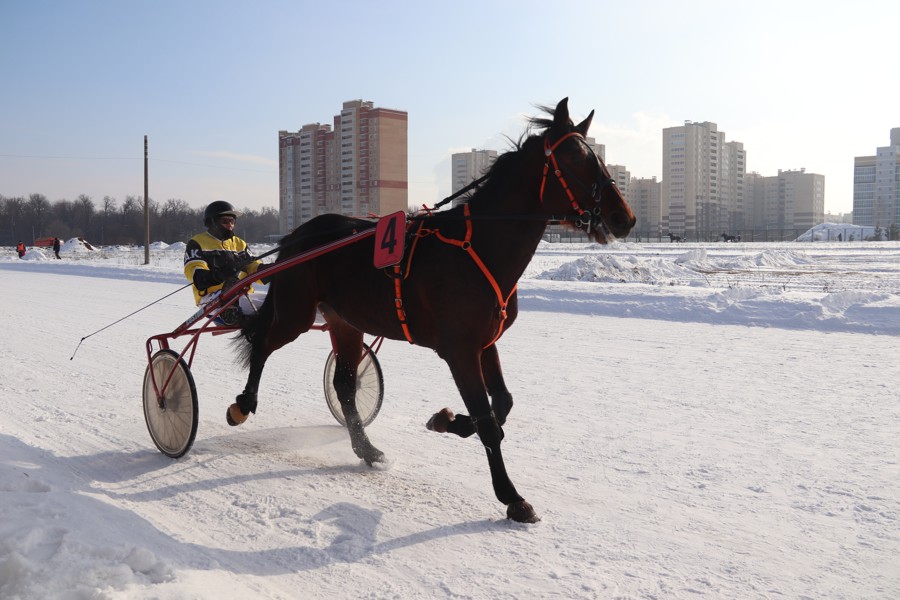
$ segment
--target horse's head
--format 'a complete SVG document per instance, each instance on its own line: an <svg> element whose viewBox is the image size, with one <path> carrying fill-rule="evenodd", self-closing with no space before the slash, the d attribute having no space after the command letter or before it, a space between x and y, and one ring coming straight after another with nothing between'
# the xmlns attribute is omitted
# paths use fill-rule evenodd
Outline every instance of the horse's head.
<svg viewBox="0 0 900 600"><path fill-rule="evenodd" d="M585 139L593 117L593 111L580 123L575 125L569 116L566 97L551 111L553 120L534 120L547 127L543 135L544 154L546 158L540 192L542 204L546 211L556 216L565 215L564 222L573 227L584 231L598 243L606 243L617 237L624 237L630 232L636 220L632 211L604 163L588 144Z"/></svg>

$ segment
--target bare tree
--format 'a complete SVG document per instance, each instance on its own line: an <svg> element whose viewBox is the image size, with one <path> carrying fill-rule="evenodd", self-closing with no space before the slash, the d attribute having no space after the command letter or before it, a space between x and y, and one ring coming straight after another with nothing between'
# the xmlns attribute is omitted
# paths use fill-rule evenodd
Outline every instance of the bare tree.
<svg viewBox="0 0 900 600"><path fill-rule="evenodd" d="M45 226L50 217L51 211L51 204L43 194L30 194L28 202L28 212L33 224L36 237L43 237L49 233L45 230Z"/></svg>
<svg viewBox="0 0 900 600"><path fill-rule="evenodd" d="M12 198L4 198L2 204L3 209L0 215L0 227L9 245L15 244L19 239L24 240L30 239L32 233L26 230L23 221L25 206L25 200L19 196Z"/></svg>
<svg viewBox="0 0 900 600"><path fill-rule="evenodd" d="M115 197L105 196L97 208L90 196L82 194L73 201L63 199L50 203L43 194L31 194L26 198L10 198L0 195L0 244L13 245L20 239L27 243L37 237L55 236L64 239L80 236L92 242L102 244L142 244L144 236L143 201L142 196L127 196L120 206ZM204 228L202 222L203 209L193 209L184 200L173 198L161 204L151 198L149 202L152 241L176 242L185 241ZM243 208L236 232L244 239L252 243L269 242L278 234L278 212L273 208L266 207L259 211Z"/></svg>
<svg viewBox="0 0 900 600"><path fill-rule="evenodd" d="M92 200L88 195L80 194L73 203L73 216L75 220L75 225L76 229L80 230L82 237L89 237L91 234L91 225L94 215L94 205Z"/></svg>
<svg viewBox="0 0 900 600"><path fill-rule="evenodd" d="M103 198L101 211L100 215L99 242L101 245L106 244L106 237L109 232L111 223L112 215L116 212L117 204L116 199L107 195Z"/></svg>

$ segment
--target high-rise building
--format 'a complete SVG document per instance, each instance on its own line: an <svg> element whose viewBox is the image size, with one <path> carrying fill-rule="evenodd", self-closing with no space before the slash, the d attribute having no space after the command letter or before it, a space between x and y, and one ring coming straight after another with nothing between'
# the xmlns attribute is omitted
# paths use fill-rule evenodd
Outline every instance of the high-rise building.
<svg viewBox="0 0 900 600"><path fill-rule="evenodd" d="M624 165L606 164L607 168L610 174L611 178L615 181L617 186L622 194L629 203L631 199L630 184L632 179L630 171Z"/></svg>
<svg viewBox="0 0 900 600"><path fill-rule="evenodd" d="M785 229L806 230L824 221L824 175L810 173L806 173L805 169L784 171L779 169L777 177L766 177L764 211L767 229Z"/></svg>
<svg viewBox="0 0 900 600"><path fill-rule="evenodd" d="M482 177L496 160L498 155L496 150L478 150L473 148L470 152L452 154L451 158L452 178L452 195L464 188L472 182ZM459 198L455 198L451 205L455 206L465 201L472 194L469 192Z"/></svg>
<svg viewBox="0 0 900 600"><path fill-rule="evenodd" d="M745 218L749 226L754 230L765 230L766 226L765 199L765 177L756 171L744 174L744 188Z"/></svg>
<svg viewBox="0 0 900 600"><path fill-rule="evenodd" d="M585 142L603 162L605 165L606 161L605 148L605 144L597 143L593 137L585 137Z"/></svg>
<svg viewBox="0 0 900 600"><path fill-rule="evenodd" d="M657 239L665 233L662 226L662 213L660 199L661 185L655 176L649 179L633 177L630 181L626 198L636 218L636 224L631 234L639 240L650 239Z"/></svg>
<svg viewBox="0 0 900 600"><path fill-rule="evenodd" d="M333 127L317 123L304 125L298 132L279 131L279 201L281 229L284 233L321 214L334 213L356 216L383 215L408 209L407 112L375 107L371 101L355 100L344 102L340 114L334 116Z"/></svg>
<svg viewBox="0 0 900 600"><path fill-rule="evenodd" d="M752 227L755 240L770 240L795 239L799 233L825 221L824 201L825 179L824 175L808 173L802 168L798 170L779 170L777 176L763 176L757 173L748 173L744 177L748 224Z"/></svg>
<svg viewBox="0 0 900 600"><path fill-rule="evenodd" d="M900 224L900 128L893 128L890 132L890 146L877 148L875 156L854 157L853 224L876 227L887 227L892 224Z"/></svg>
<svg viewBox="0 0 900 600"><path fill-rule="evenodd" d="M669 232L695 239L713 238L723 232L733 231L743 227L743 178L746 168L746 154L740 142L726 142L724 132L719 132L715 123L708 122L696 123L686 120L684 126L663 128L663 179L661 195L664 234Z"/></svg>

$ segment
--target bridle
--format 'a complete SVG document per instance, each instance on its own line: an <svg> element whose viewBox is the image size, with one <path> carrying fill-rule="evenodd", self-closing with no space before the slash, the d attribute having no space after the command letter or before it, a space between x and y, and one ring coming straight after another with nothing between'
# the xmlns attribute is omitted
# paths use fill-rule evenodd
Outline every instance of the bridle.
<svg viewBox="0 0 900 600"><path fill-rule="evenodd" d="M601 192L603 187L616 185L615 180L604 172L600 159L579 132L569 132L551 145L549 136L544 136L544 152L546 157L540 189L540 200L543 205L545 186L552 166L552 171L561 185L577 215L573 220L576 226L586 230L589 234L592 229L598 229L606 236L612 236L603 220L601 208L598 203L601 198ZM581 180L569 171L564 172L565 166L559 163L554 152L565 141L570 138L574 138L584 144L597 162L598 170L598 179L589 187ZM577 184L589 195L595 206L590 209L583 208L576 199L566 179L566 175Z"/></svg>

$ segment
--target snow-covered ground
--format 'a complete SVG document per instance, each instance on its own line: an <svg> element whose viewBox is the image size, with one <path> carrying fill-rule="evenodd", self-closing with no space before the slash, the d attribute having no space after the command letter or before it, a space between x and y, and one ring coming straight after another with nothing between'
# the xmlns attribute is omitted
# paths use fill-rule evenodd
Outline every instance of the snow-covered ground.
<svg viewBox="0 0 900 600"><path fill-rule="evenodd" d="M173 329L194 311L187 288L86 340L70 361L80 339L185 284L180 268L183 245L154 244L149 266L141 248L85 248L71 239L57 261L49 251L32 250L20 261L11 249L0 250L4 342L0 348L0 599L443 598L899 598L900 586L900 243L669 244L542 245L520 286L520 319L498 344L516 404L505 429L504 453L512 479L544 520L532 526L509 522L492 492L480 444L427 432L423 424L438 408L463 408L445 365L431 351L387 341L378 354L385 377L385 404L368 433L390 462L371 470L354 457L346 434L329 415L322 392L322 368L329 349L327 335L313 332L275 354L266 368L258 413L240 428L228 428L223 413L245 382L225 335L204 337L192 367L201 404L197 443L177 461L158 453L146 430L140 401L147 336Z"/></svg>

